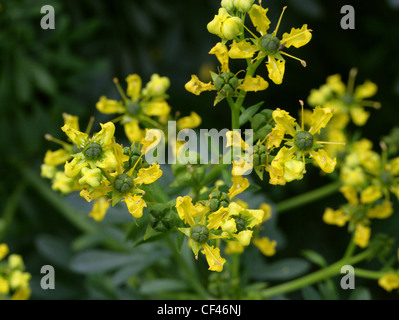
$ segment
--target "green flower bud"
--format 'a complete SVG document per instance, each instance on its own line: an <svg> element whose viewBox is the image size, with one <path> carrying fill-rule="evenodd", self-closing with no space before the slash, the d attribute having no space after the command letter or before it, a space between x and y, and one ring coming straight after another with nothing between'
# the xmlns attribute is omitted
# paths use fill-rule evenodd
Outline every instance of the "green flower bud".
<svg viewBox="0 0 399 320"><path fill-rule="evenodd" d="M229 13L233 13L235 8L234 4L235 0L222 0L221 3L221 7L225 8Z"/></svg>
<svg viewBox="0 0 399 320"><path fill-rule="evenodd" d="M131 115L137 115L139 113L140 109L140 103L137 101L129 101L126 106L127 112Z"/></svg>
<svg viewBox="0 0 399 320"><path fill-rule="evenodd" d="M304 151L310 150L313 146L314 141L313 136L313 135L306 131L300 131L298 132L297 132L294 139L294 143L297 147L299 150Z"/></svg>
<svg viewBox="0 0 399 320"><path fill-rule="evenodd" d="M254 154L253 159L253 165L255 166L259 166L260 164L260 158L259 154Z"/></svg>
<svg viewBox="0 0 399 320"><path fill-rule="evenodd" d="M210 199L209 206L211 211L214 212L223 207L227 208L229 204L230 200L230 199L227 194L223 192L223 193L218 190L216 190L212 192L210 196L211 200Z"/></svg>
<svg viewBox="0 0 399 320"><path fill-rule="evenodd" d="M276 54L280 47L280 41L277 37L272 35L273 34L265 34L260 40L260 46L265 53L265 54L269 55L273 55Z"/></svg>
<svg viewBox="0 0 399 320"><path fill-rule="evenodd" d="M191 238L195 241L200 243L204 243L208 240L209 234L209 230L203 225L196 225L192 227L191 232Z"/></svg>
<svg viewBox="0 0 399 320"><path fill-rule="evenodd" d="M90 144L84 152L85 157L89 160L97 160L101 155L102 151L102 147L98 144L94 142Z"/></svg>
<svg viewBox="0 0 399 320"><path fill-rule="evenodd" d="M260 164L263 165L267 164L267 155L263 153L260 157Z"/></svg>
<svg viewBox="0 0 399 320"><path fill-rule="evenodd" d="M125 193L130 190L133 186L134 185L133 182L132 178L126 174L119 174L116 178L114 182L114 186L116 190L122 193Z"/></svg>
<svg viewBox="0 0 399 320"><path fill-rule="evenodd" d="M241 12L248 12L251 8L254 2L254 0L236 0L234 1L235 7L236 9Z"/></svg>
<svg viewBox="0 0 399 320"><path fill-rule="evenodd" d="M159 232L165 232L171 229L175 226L176 222L177 212L175 208L167 204L156 204L150 207L148 219L149 219L149 225L155 230Z"/></svg>
<svg viewBox="0 0 399 320"><path fill-rule="evenodd" d="M392 184L393 180L391 173L388 171L383 171L380 175L380 180L384 186L390 186Z"/></svg>

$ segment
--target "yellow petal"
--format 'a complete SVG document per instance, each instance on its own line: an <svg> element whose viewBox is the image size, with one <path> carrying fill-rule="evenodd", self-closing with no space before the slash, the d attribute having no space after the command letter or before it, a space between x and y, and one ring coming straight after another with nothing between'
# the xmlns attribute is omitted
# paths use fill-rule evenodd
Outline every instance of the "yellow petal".
<svg viewBox="0 0 399 320"><path fill-rule="evenodd" d="M15 293L11 296L10 300L28 300L31 294L31 292L30 288L19 288L21 289L17 289Z"/></svg>
<svg viewBox="0 0 399 320"><path fill-rule="evenodd" d="M77 190L79 185L76 184L74 178L67 177L65 173L60 171L56 173L52 186L52 190L59 191L64 194L67 194L76 190Z"/></svg>
<svg viewBox="0 0 399 320"><path fill-rule="evenodd" d="M203 251L201 251L205 254L207 262L208 262L209 268L208 270L220 272L223 270L223 266L226 261L225 259L220 256L220 250L217 246L216 248L209 246L206 242L203 247Z"/></svg>
<svg viewBox="0 0 399 320"><path fill-rule="evenodd" d="M381 191L377 186L371 185L361 192L361 203L371 203L377 200L383 196L382 192Z"/></svg>
<svg viewBox="0 0 399 320"><path fill-rule="evenodd" d="M205 213L206 209L206 207L199 205L194 206L192 203L192 199L188 196L183 196L185 197L178 197L176 200L176 208L180 219L189 224L190 226L194 226L195 224L194 218L195 218L200 215Z"/></svg>
<svg viewBox="0 0 399 320"><path fill-rule="evenodd" d="M326 208L326 209L323 215L323 221L328 224L336 225L341 227L344 226L349 219L349 217L345 215L343 211L341 210L334 210L330 208Z"/></svg>
<svg viewBox="0 0 399 320"><path fill-rule="evenodd" d="M369 112L365 111L363 107L353 107L349 109L351 116L353 122L358 126L364 126L367 121L370 115L370 113Z"/></svg>
<svg viewBox="0 0 399 320"><path fill-rule="evenodd" d="M364 84L357 86L354 93L355 98L359 99L363 99L368 98L374 96L377 92L377 85L374 83L368 80L364 82Z"/></svg>
<svg viewBox="0 0 399 320"><path fill-rule="evenodd" d="M244 247L237 241L227 241L227 244L225 248L225 253L230 255L231 254L236 254L241 253L244 251Z"/></svg>
<svg viewBox="0 0 399 320"><path fill-rule="evenodd" d="M179 130L185 129L188 128L194 128L198 127L201 123L202 120L200 116L195 112L191 112L190 115L190 116L183 117L177 120L177 125Z"/></svg>
<svg viewBox="0 0 399 320"><path fill-rule="evenodd" d="M83 133L73 128L68 125L65 125L62 127L61 128L72 142L82 149L84 147L88 140L88 135L85 133Z"/></svg>
<svg viewBox="0 0 399 320"><path fill-rule="evenodd" d="M328 173L332 173L334 170L337 162L336 158L331 159L327 154L325 150L321 149L317 150L319 151L310 150L309 152L312 158L314 158L319 166L324 172Z"/></svg>
<svg viewBox="0 0 399 320"><path fill-rule="evenodd" d="M110 122L108 122L104 124L100 123L101 129L98 133L94 134L92 140L97 143L101 145L103 147L110 145L114 136L115 131L115 127L114 123Z"/></svg>
<svg viewBox="0 0 399 320"><path fill-rule="evenodd" d="M389 170L392 175L395 176L399 175L399 157L397 157L391 160L390 161L390 168L391 166L390 170Z"/></svg>
<svg viewBox="0 0 399 320"><path fill-rule="evenodd" d="M269 30L270 21L267 17L266 13L267 15L268 8L264 8L258 5L254 4L248 13L253 24L258 32L262 35L268 34L267 33L268 28Z"/></svg>
<svg viewBox="0 0 399 320"><path fill-rule="evenodd" d="M64 168L66 177L70 178L74 178L75 177L80 173L81 169L87 166L88 164L85 160L78 156L69 162L65 163L65 164Z"/></svg>
<svg viewBox="0 0 399 320"><path fill-rule="evenodd" d="M143 200L141 195L135 195L133 196L129 196L122 200L122 201L126 202L127 207L129 212L136 218L141 218L143 214L143 208L148 206L147 205L145 201Z"/></svg>
<svg viewBox="0 0 399 320"><path fill-rule="evenodd" d="M344 83L342 82L341 77L339 74L335 74L328 77L326 82L328 87L334 92L340 95L344 94L346 90L346 87Z"/></svg>
<svg viewBox="0 0 399 320"><path fill-rule="evenodd" d="M142 85L142 81L139 75L135 74L131 75L130 75L126 78L127 86L127 95L131 97L134 100L132 101L137 101L139 98Z"/></svg>
<svg viewBox="0 0 399 320"><path fill-rule="evenodd" d="M250 243L252 238L253 232L252 230L245 230L238 233L233 236L238 240L240 244L244 246L248 246Z"/></svg>
<svg viewBox="0 0 399 320"><path fill-rule="evenodd" d="M232 179L233 184L229 191L228 195L231 200L234 196L235 196L241 193L248 188L250 184L249 183L248 179L244 178L241 176L233 176Z"/></svg>
<svg viewBox="0 0 399 320"><path fill-rule="evenodd" d="M105 114L122 113L126 112L126 108L124 107L122 102L116 100L112 100L108 99L104 96L103 95L97 103L96 102L96 107L98 111Z"/></svg>
<svg viewBox="0 0 399 320"><path fill-rule="evenodd" d="M99 221L98 222L103 220L110 205L110 204L103 196L96 201L94 203L92 211L89 214L89 216L93 218L95 221Z"/></svg>
<svg viewBox="0 0 399 320"><path fill-rule="evenodd" d="M67 151L66 150L61 148L55 151L48 150L45 155L44 159L44 163L48 165L55 166L62 164L63 164L71 158L71 154Z"/></svg>
<svg viewBox="0 0 399 320"><path fill-rule="evenodd" d="M228 212L227 208L221 207L216 211L209 214L207 221L208 221L207 226L208 229L217 229L223 225L225 224L225 217L227 216Z"/></svg>
<svg viewBox="0 0 399 320"><path fill-rule="evenodd" d="M263 255L268 256L272 256L276 253L276 249L275 248L277 244L277 243L275 240L271 241L267 237L264 237L260 238L254 238L253 241L254 245L260 250Z"/></svg>
<svg viewBox="0 0 399 320"><path fill-rule="evenodd" d="M264 211L264 216L263 214L262 222L264 222L270 219L272 215L272 209L270 205L265 203L263 203L260 205L260 209Z"/></svg>
<svg viewBox="0 0 399 320"><path fill-rule="evenodd" d="M252 58L255 53L259 50L258 46L254 45L249 42L244 40L237 43L234 39L233 42L228 53L229 57L233 59L243 59Z"/></svg>
<svg viewBox="0 0 399 320"><path fill-rule="evenodd" d="M130 142L137 142L141 140L143 138L144 134L144 130L141 130L138 123L137 119L133 119L133 120L124 124L124 127L125 133Z"/></svg>
<svg viewBox="0 0 399 320"><path fill-rule="evenodd" d="M238 86L238 89L241 89L247 92L249 91L253 91L255 92L264 90L268 88L268 82L261 77L262 76L257 75L254 79L254 77L246 76L242 84Z"/></svg>
<svg viewBox="0 0 399 320"><path fill-rule="evenodd" d="M284 33L282 37L281 44L285 44L283 45L288 48L291 46L298 48L305 45L310 41L312 37L312 33L307 29L307 24L304 24L300 29L298 28L292 28L290 32L291 33Z"/></svg>
<svg viewBox="0 0 399 320"><path fill-rule="evenodd" d="M355 234L354 241L358 246L362 248L366 248L368 245L370 237L371 229L368 227L361 224L357 224L355 231Z"/></svg>
<svg viewBox="0 0 399 320"><path fill-rule="evenodd" d="M359 201L357 194L357 190L353 186L345 185L344 184L339 190L344 196L348 201L349 204L354 205L358 205Z"/></svg>
<svg viewBox="0 0 399 320"><path fill-rule="evenodd" d="M154 101L144 104L144 106L143 110L146 115L151 116L165 116L169 114L171 109L167 102L163 100L159 100L161 101Z"/></svg>
<svg viewBox="0 0 399 320"><path fill-rule="evenodd" d="M211 82L205 83L199 80L197 76L196 75L192 75L191 78L191 80L185 84L185 89L190 92L196 95L198 95L204 91L210 91L215 90L215 87Z"/></svg>
<svg viewBox="0 0 399 320"><path fill-rule="evenodd" d="M390 202L386 201L384 201L381 205L377 205L371 208L367 213L367 217L370 218L374 218L383 219L387 218L392 215L393 211L392 205Z"/></svg>
<svg viewBox="0 0 399 320"><path fill-rule="evenodd" d="M226 46L220 42L219 42L208 52L211 54L215 54L221 65L221 72L229 72L229 61L228 50Z"/></svg>
<svg viewBox="0 0 399 320"><path fill-rule="evenodd" d="M391 291L399 288L399 277L397 274L391 273L386 273L383 277L378 280L378 284L384 289L389 292L391 292Z"/></svg>
<svg viewBox="0 0 399 320"><path fill-rule="evenodd" d="M222 26L225 20L230 16L225 8L219 8L218 13L218 14L214 16L213 20L208 23L207 26L207 31L211 33L217 35L221 38L223 38L222 30Z"/></svg>
<svg viewBox="0 0 399 320"><path fill-rule="evenodd" d="M82 167L81 173L82 177L78 181L80 185L86 185L86 184L94 188L97 188L101 183L102 177L102 173L100 169L99 168L89 169L88 167L84 167L83 169Z"/></svg>
<svg viewBox="0 0 399 320"><path fill-rule="evenodd" d="M134 180L135 185L136 184L150 184L154 182L162 176L162 171L159 164L154 164L147 168L142 168L138 171L137 176Z"/></svg>
<svg viewBox="0 0 399 320"><path fill-rule="evenodd" d="M79 118L78 116L74 116L63 112L64 124L69 126L74 129L79 131Z"/></svg>
<svg viewBox="0 0 399 320"><path fill-rule="evenodd" d="M9 287L9 283L6 279L1 276L0 277L0 293L1 295L5 295L9 293L10 288Z"/></svg>
<svg viewBox="0 0 399 320"><path fill-rule="evenodd" d="M266 142L266 147L269 149L271 149L275 147L279 147L281 143L283 138L284 138L285 132L284 128L278 125L277 125L272 129L271 133L268 134Z"/></svg>
<svg viewBox="0 0 399 320"><path fill-rule="evenodd" d="M301 161L299 161L295 159L287 160L284 164L284 179L288 182L290 182L294 180L300 180L303 178L303 174L305 170L305 164Z"/></svg>
<svg viewBox="0 0 399 320"><path fill-rule="evenodd" d="M272 56L268 56L268 61L266 64L267 69L269 78L276 84L281 84L282 82L285 70L285 61L283 60L277 60Z"/></svg>
<svg viewBox="0 0 399 320"><path fill-rule="evenodd" d="M325 127L333 115L333 113L330 109L317 106L313 111L312 115L311 116L311 129L310 127L309 131L312 135L316 134L320 134L320 130Z"/></svg>
<svg viewBox="0 0 399 320"><path fill-rule="evenodd" d="M0 261L9 253L9 249L7 245L8 244L2 243L0 245Z"/></svg>
<svg viewBox="0 0 399 320"><path fill-rule="evenodd" d="M273 111L272 115L274 120L276 123L280 128L280 129L294 137L296 134L295 125L296 127L296 122L295 118L291 117L288 112L285 111L278 108L277 109Z"/></svg>

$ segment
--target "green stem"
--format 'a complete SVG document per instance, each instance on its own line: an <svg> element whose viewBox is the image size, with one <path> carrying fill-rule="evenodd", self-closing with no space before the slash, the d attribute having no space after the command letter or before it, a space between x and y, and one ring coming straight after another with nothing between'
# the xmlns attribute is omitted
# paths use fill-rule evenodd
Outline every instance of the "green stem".
<svg viewBox="0 0 399 320"><path fill-rule="evenodd" d="M9 198L6 204L3 215L1 220L2 224L0 226L0 243L3 238L4 238L16 212L17 206L22 193L23 193L26 187L26 185L25 181L21 181L17 186Z"/></svg>
<svg viewBox="0 0 399 320"><path fill-rule="evenodd" d="M288 282L266 289L262 293L262 297L267 298L278 295L284 294L295 291L318 282L325 280L340 273L340 271L343 265L353 265L365 259L370 257L373 253L371 250L367 250L355 256L348 259L342 259L331 265L315 272L295 280Z"/></svg>
<svg viewBox="0 0 399 320"><path fill-rule="evenodd" d="M354 240L355 236L355 233L353 233L353 234L350 241L346 251L343 257L343 260L349 259L353 254L356 248L356 244Z"/></svg>
<svg viewBox="0 0 399 320"><path fill-rule="evenodd" d="M375 280L377 280L384 276L385 273L386 275L386 272L382 271L376 271L368 270L357 268L354 269L355 276L358 276L364 278Z"/></svg>
<svg viewBox="0 0 399 320"><path fill-rule="evenodd" d="M276 206L277 212L280 213L296 208L321 199L326 197L336 192L341 186L341 182L339 180L319 188L280 202Z"/></svg>
<svg viewBox="0 0 399 320"><path fill-rule="evenodd" d="M239 122L240 108L234 101L231 97L227 98L227 101L229 105L231 110L232 120L232 130L241 128L240 127Z"/></svg>
<svg viewBox="0 0 399 320"><path fill-rule="evenodd" d="M231 268L232 272L233 286L235 295L235 299L240 299L241 297L241 286L240 267L240 260L241 254L236 253L238 254L232 254L231 257L232 259L231 264L232 262Z"/></svg>
<svg viewBox="0 0 399 320"><path fill-rule="evenodd" d="M209 294L205 288L202 285L195 274L192 271L184 260L180 253L178 251L175 244L174 243L171 239L169 235L166 238L168 245L169 246L171 250L175 260L181 269L185 274L187 280L191 285L193 289L197 292L201 299L205 299L209 298Z"/></svg>

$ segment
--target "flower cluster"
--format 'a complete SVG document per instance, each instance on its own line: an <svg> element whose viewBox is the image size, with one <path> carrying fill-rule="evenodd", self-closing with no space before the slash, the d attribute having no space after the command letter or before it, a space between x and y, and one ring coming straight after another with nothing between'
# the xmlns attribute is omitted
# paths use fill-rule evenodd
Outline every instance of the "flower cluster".
<svg viewBox="0 0 399 320"><path fill-rule="evenodd" d="M393 209L390 194L393 193L399 200L399 157L388 160L385 145L382 143L383 151L381 155L372 150L372 142L364 138L359 141L353 143L342 165L340 176L343 186L339 189L348 202L337 210L327 208L324 214L323 218L326 223L342 226L348 223L349 230L355 232L355 243L363 248L367 247L370 238L371 230L371 219L384 219L389 217L393 213Z"/></svg>
<svg viewBox="0 0 399 320"><path fill-rule="evenodd" d="M31 276L29 273L25 272L25 266L23 260L21 256L17 254L10 254L7 261L3 260L9 252L9 248L6 244L2 243L0 246L0 300L8 299L13 300L26 300L30 298L31 292L29 285L29 283Z"/></svg>
<svg viewBox="0 0 399 320"><path fill-rule="evenodd" d="M235 253L241 253L245 247L249 245L252 241L266 255L273 255L275 252L276 241L271 241L266 237L258 237L260 225L270 217L271 211L269 206L265 204L259 209L248 209L248 204L240 200L232 199L237 195L245 190L249 185L248 179L238 176L232 176L233 184L228 191L228 193L220 191L218 186L210 193L207 200L201 200L193 204L193 200L190 196L178 197L176 200L176 208L180 219L188 226L179 228L179 230L189 238L189 244L197 260L200 249L206 257L210 270L219 272L223 270L223 266L226 261L221 255L219 246L221 239L227 242L226 247L226 253L230 254Z"/></svg>

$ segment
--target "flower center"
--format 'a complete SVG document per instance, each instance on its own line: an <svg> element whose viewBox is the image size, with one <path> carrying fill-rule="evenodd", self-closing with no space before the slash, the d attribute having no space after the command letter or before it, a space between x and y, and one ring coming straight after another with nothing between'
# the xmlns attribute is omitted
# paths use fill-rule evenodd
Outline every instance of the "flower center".
<svg viewBox="0 0 399 320"><path fill-rule="evenodd" d="M294 143L299 150L301 151L305 151L310 150L313 146L314 140L312 134L306 131L301 131L297 132L294 139Z"/></svg>
<svg viewBox="0 0 399 320"><path fill-rule="evenodd" d="M84 152L85 157L89 160L95 160L99 158L102 152L102 147L98 144L94 142L90 144Z"/></svg>
<svg viewBox="0 0 399 320"><path fill-rule="evenodd" d="M244 219L238 216L235 216L234 218L236 225L237 231L238 233L245 230L245 224L246 224Z"/></svg>
<svg viewBox="0 0 399 320"><path fill-rule="evenodd" d="M214 83L217 91L220 91L223 96L225 97L232 96L234 93L239 84L239 81L237 77L231 72L223 72L215 79Z"/></svg>
<svg viewBox="0 0 399 320"><path fill-rule="evenodd" d="M392 181L392 179L391 175L389 171L383 171L380 176L380 181L381 181L383 185L387 186L391 185Z"/></svg>
<svg viewBox="0 0 399 320"><path fill-rule="evenodd" d="M140 105L138 101L129 101L129 102L126 106L127 112L131 115L136 115L140 110Z"/></svg>
<svg viewBox="0 0 399 320"><path fill-rule="evenodd" d="M208 239L209 235L209 231L205 226L201 225L196 225L192 228L191 233L191 238L197 242L201 243L205 243Z"/></svg>
<svg viewBox="0 0 399 320"><path fill-rule="evenodd" d="M122 193L124 193L130 190L133 186L133 181L131 177L126 174L119 174L116 178L114 184L115 189Z"/></svg>
<svg viewBox="0 0 399 320"><path fill-rule="evenodd" d="M271 55L276 54L280 47L280 41L277 37L272 35L273 34L265 34L260 40L260 45L262 49L267 55Z"/></svg>

